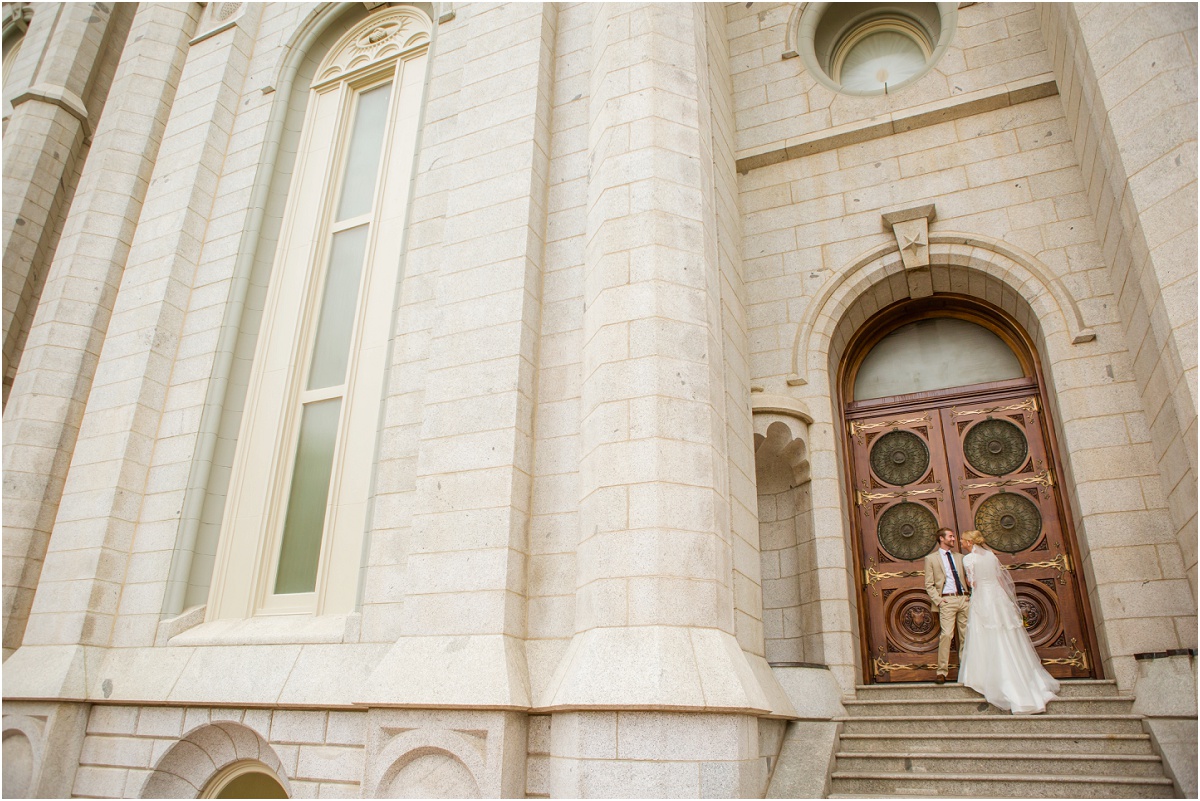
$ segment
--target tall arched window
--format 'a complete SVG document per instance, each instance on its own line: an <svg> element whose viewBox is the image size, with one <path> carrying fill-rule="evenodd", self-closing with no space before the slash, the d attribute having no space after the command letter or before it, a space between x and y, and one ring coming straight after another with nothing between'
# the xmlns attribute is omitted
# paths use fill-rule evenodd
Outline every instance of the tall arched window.
<svg viewBox="0 0 1200 801"><path fill-rule="evenodd" d="M385 369L386 345L400 271L400 255L431 23L418 9L397 6L368 17L342 37L316 71L255 356L225 513L208 615L210 619L262 613L349 612L354 607Z"/></svg>

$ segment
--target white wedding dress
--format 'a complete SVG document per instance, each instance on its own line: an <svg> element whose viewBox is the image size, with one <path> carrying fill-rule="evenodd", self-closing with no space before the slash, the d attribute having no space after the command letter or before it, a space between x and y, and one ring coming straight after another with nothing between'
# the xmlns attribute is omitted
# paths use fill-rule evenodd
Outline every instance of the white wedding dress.
<svg viewBox="0 0 1200 801"><path fill-rule="evenodd" d="M992 705L1016 714L1042 713L1048 702L1055 698L1060 685L1043 667L1023 626L1012 581L994 554L983 548L977 547L962 560L973 590L970 604L965 645L960 657L959 682L981 693Z"/></svg>

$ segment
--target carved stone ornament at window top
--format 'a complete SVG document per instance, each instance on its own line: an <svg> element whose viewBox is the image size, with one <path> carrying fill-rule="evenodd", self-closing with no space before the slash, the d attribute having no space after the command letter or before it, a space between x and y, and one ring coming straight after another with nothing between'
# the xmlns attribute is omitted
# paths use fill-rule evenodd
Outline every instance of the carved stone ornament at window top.
<svg viewBox="0 0 1200 801"><path fill-rule="evenodd" d="M428 42L430 25L424 15L413 9L399 7L377 14L373 14L349 31L332 49L318 71L315 83L322 83L333 80L360 69L385 60L409 49Z"/></svg>
<svg viewBox="0 0 1200 801"><path fill-rule="evenodd" d="M240 8L243 3L237 2L221 2L212 4L212 14L215 19L222 22L226 21L236 13Z"/></svg>
<svg viewBox="0 0 1200 801"><path fill-rule="evenodd" d="M194 45L234 28L244 15L246 8L246 4L241 2L211 2L206 5L204 13L197 28L196 36L190 41Z"/></svg>

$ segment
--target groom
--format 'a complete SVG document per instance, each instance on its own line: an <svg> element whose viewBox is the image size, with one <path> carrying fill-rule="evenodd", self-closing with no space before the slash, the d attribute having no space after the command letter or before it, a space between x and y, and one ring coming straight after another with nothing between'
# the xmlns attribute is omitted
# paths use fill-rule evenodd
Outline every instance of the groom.
<svg viewBox="0 0 1200 801"><path fill-rule="evenodd" d="M966 584L964 567L961 555L951 550L956 544L956 535L950 527L937 530L937 548L925 557L925 588L939 614L940 632L935 683L944 684L948 673L950 645L956 626L958 634L958 648L961 656L966 634L969 604L969 590Z"/></svg>

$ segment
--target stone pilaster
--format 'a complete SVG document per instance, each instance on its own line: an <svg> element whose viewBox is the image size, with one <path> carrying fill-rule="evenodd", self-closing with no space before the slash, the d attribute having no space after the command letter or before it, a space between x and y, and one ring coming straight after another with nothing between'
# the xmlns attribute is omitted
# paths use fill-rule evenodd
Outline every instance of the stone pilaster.
<svg viewBox="0 0 1200 801"><path fill-rule="evenodd" d="M1091 209L1103 238L1101 243L1154 446L1162 483L1195 603L1197 595L1197 290L1196 149L1197 125L1197 53L1191 44L1196 28L1196 8L1186 5L1118 4L1085 5L1042 3L1042 25ZM1195 644L1195 631L1181 631L1183 645Z"/></svg>
<svg viewBox="0 0 1200 801"><path fill-rule="evenodd" d="M97 116L105 100L111 74L104 70L126 40L131 10L118 5L83 3L44 8L31 25L30 46L42 40L31 28L51 27L28 86L12 100L13 112L5 130L3 228L3 321L4 395L7 399L21 351L60 233L59 221L65 216L76 187L81 160L86 156Z"/></svg>
<svg viewBox="0 0 1200 801"><path fill-rule="evenodd" d="M461 58L456 91L446 96L447 76L435 70L426 107L433 121L453 103L458 109L451 123L433 122L427 131L434 151L445 147L449 163L435 172L431 153L418 176L413 229L420 231L432 208L440 207L439 238L417 233L409 241L420 276L415 288L403 287L408 299L431 286L437 309L427 340L423 418L418 434L399 638L375 669L359 702L372 705L373 735L368 744L368 783L379 782L374 773L393 777L371 789L381 795L434 791L420 776L429 766L389 767L417 741L403 732L424 725L423 737L449 743L462 741L469 726L474 744L469 761L474 780L439 787L437 792L507 797L525 794L527 709L531 706L524 642L526 621L525 578L533 464L533 413L545 235L551 90L557 6L548 3L465 7L439 31L433 47L435 61L443 46ZM395 524L391 473L408 445L403 428L382 433L380 470L385 489L376 515L382 539ZM411 387L395 383L387 408L402 410ZM368 599L373 606L397 601L377 586ZM369 573L376 582L395 567L377 566Z"/></svg>
<svg viewBox="0 0 1200 801"><path fill-rule="evenodd" d="M439 309L430 333L424 418L419 434L412 521L404 586L402 629L396 645L374 673L366 702L383 705L528 709L530 703L525 654L525 567L533 455L533 392L540 313L554 36L557 14L554 4L516 4L487 10L465 9L438 34L464 51L453 132L454 182L445 191L437 274L432 285ZM381 452L395 454L401 434L385 431ZM430 107L441 110L450 98L429 98ZM418 215L431 201L422 195L415 203ZM422 188L429 180L427 172L417 179ZM424 264L429 248L416 257Z"/></svg>
<svg viewBox="0 0 1200 801"><path fill-rule="evenodd" d="M95 156L86 164L62 239L61 255L51 267L4 417L4 468L7 482L4 503L4 656L20 645L96 365L147 188L198 10L194 6L158 4L142 7L133 21L131 41L114 80L114 96L97 129Z"/></svg>
<svg viewBox="0 0 1200 801"><path fill-rule="evenodd" d="M233 29L191 45L178 85L188 88L188 105L173 104L125 267L83 417L22 648L11 658L5 686L6 696L51 695L81 697L86 667L96 655L87 649L109 644L147 487L148 469L177 355L180 334L218 184L256 31L258 6L251 6ZM8 681L15 671L22 681Z"/></svg>
<svg viewBox="0 0 1200 801"><path fill-rule="evenodd" d="M730 449L727 408L731 374L723 303L739 304L721 255L720 224L735 208L721 203L720 175L733 161L714 156L714 141L722 135L713 106L711 61L726 57L709 37L708 14L722 12L696 3L598 7L592 31L589 127L590 172L586 220L580 538L577 554L576 633L540 705L554 712L551 741L551 794L606 795L637 765L639 792L736 795L760 793L754 716L791 711L761 658L749 658L737 636L736 551L730 502ZM690 791L677 785L684 773L700 781ZM718 724L699 712L731 712ZM748 638L762 652L761 624ZM749 442L749 414L740 413ZM744 473L747 451L736 458ZM757 566L744 568L757 582Z"/></svg>

